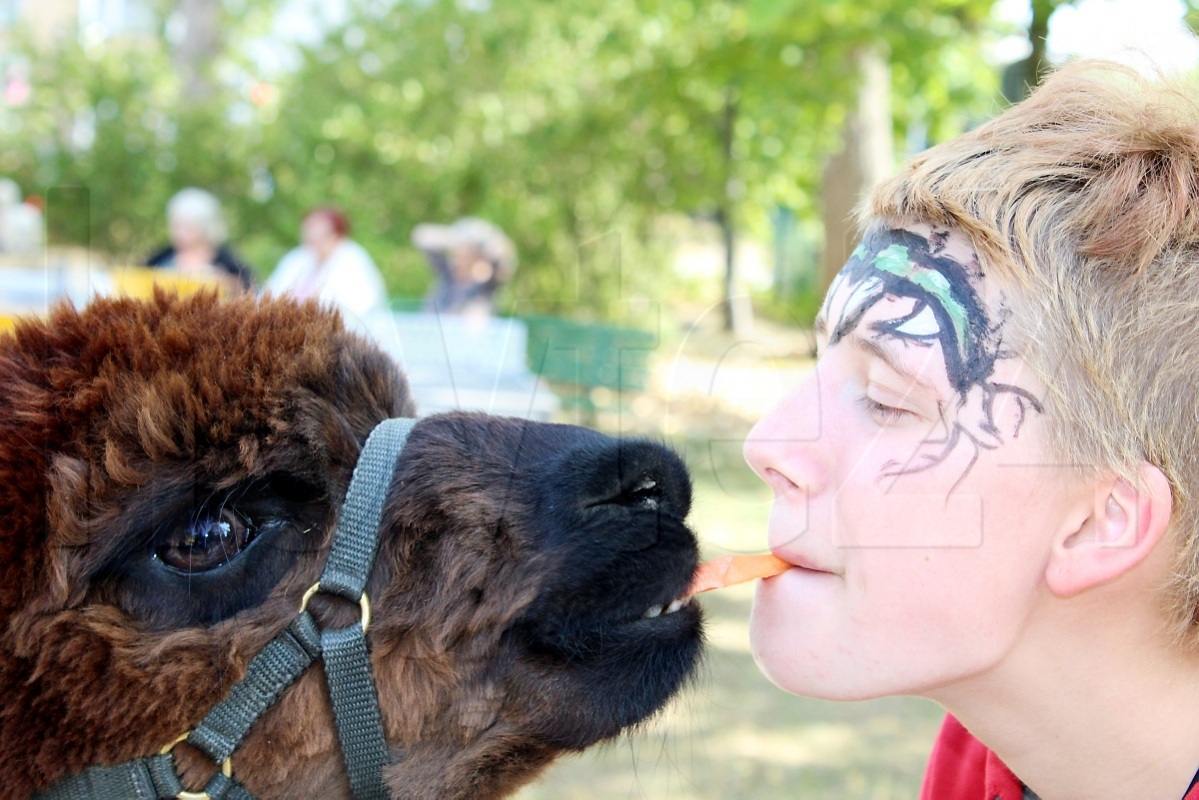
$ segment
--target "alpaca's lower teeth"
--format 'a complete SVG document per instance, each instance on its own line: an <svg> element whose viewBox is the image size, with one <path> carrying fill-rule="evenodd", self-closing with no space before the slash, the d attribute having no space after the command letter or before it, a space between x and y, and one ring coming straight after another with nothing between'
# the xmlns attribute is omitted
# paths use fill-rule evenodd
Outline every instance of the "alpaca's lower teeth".
<svg viewBox="0 0 1199 800"><path fill-rule="evenodd" d="M690 596L673 600L668 606L656 605L650 607L643 613L642 618L649 619L655 618L663 614L672 614L690 603Z"/></svg>

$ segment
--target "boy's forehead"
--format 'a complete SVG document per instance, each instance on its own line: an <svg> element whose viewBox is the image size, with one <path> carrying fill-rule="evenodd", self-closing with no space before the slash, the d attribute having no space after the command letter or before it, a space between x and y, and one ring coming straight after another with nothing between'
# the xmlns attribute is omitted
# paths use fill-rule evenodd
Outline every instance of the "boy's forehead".
<svg viewBox="0 0 1199 800"><path fill-rule="evenodd" d="M899 229L909 231L938 244L942 248L941 255L962 265L980 299L990 315L998 317L1001 305L1003 309L1002 317L1010 323L1013 310L1007 301L1011 299L1011 283L1001 276L986 272L978 257L977 251L970 237L959 228L936 226L926 223L898 225Z"/></svg>
<svg viewBox="0 0 1199 800"><path fill-rule="evenodd" d="M961 230L922 224L887 227L885 223L870 230L831 285L817 322L817 335L826 336L832 346L851 334L859 339L868 338L887 343L940 348L950 383L962 395L988 382L999 358L1014 355L1000 345L1005 340L1004 323L1009 315L1003 293L995 281L986 279L971 241Z"/></svg>
<svg viewBox="0 0 1199 800"><path fill-rule="evenodd" d="M928 242L929 248L939 256L961 265L963 274L986 310L992 311L1003 305L1007 293L1004 288L1005 282L994 276L985 274L972 241L961 229L922 222L896 222L884 220L860 241L859 248L870 244L885 246L887 242L897 240L905 233L915 234ZM822 318L829 310L831 290L823 305Z"/></svg>
<svg viewBox="0 0 1199 800"><path fill-rule="evenodd" d="M901 229L914 233L931 242L936 242L940 254L957 262L977 273L979 269L977 255L973 243L965 233L956 228L936 227L927 223L913 223L913 224L890 226L896 229Z"/></svg>

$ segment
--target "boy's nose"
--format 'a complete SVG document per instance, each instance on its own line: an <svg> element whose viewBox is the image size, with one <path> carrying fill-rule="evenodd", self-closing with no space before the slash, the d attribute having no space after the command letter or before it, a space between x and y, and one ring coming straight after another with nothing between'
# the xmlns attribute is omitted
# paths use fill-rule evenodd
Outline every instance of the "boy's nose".
<svg viewBox="0 0 1199 800"><path fill-rule="evenodd" d="M814 372L806 378L754 425L743 444L743 453L745 460L758 476L771 487L777 497L791 492L800 491L810 496L819 492L824 484L824 469L820 462L819 383Z"/></svg>

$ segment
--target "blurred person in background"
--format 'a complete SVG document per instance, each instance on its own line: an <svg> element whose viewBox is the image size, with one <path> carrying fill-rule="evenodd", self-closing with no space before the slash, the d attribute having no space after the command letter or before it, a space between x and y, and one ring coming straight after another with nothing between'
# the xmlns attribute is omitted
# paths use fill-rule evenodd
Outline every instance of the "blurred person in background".
<svg viewBox="0 0 1199 800"><path fill-rule="evenodd" d="M266 283L265 290L278 294L288 294L300 299L315 299L340 309L353 325L377 312L386 312L389 307L385 284L372 258L361 245L349 238L350 224L345 215L335 208L321 207L308 212L301 223L301 244L283 257Z"/></svg>
<svg viewBox="0 0 1199 800"><path fill-rule="evenodd" d="M45 236L43 216L39 208L31 203L23 201L21 191L17 183L9 179L0 179L0 253L22 256L31 255L41 255L45 244Z"/></svg>
<svg viewBox="0 0 1199 800"><path fill-rule="evenodd" d="M412 243L424 253L436 275L437 279L425 300L425 311L444 313L492 315L495 311L495 295L499 288L510 279L516 268L516 253L512 242L496 225L481 219L469 217L458 220L451 225L420 224L412 232Z"/></svg>
<svg viewBox="0 0 1199 800"><path fill-rule="evenodd" d="M251 288L254 283L253 271L227 247L227 229L218 200L210 193L197 188L185 188L173 196L168 204L167 211L170 244L149 257L144 265L152 268L169 269L189 277L218 283L227 291L239 291Z"/></svg>

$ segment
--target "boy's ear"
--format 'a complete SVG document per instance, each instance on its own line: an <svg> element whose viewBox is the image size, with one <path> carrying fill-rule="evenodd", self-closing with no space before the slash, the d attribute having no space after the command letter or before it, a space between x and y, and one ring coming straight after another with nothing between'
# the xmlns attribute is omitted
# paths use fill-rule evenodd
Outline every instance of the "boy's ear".
<svg viewBox="0 0 1199 800"><path fill-rule="evenodd" d="M1142 461L1139 472L1143 490L1139 490L1122 478L1110 475L1096 483L1089 514L1076 530L1065 530L1055 539L1046 570L1046 581L1051 591L1059 597L1069 597L1116 579L1128 573L1143 562L1164 537L1172 515L1172 495L1168 480L1157 467Z"/></svg>

